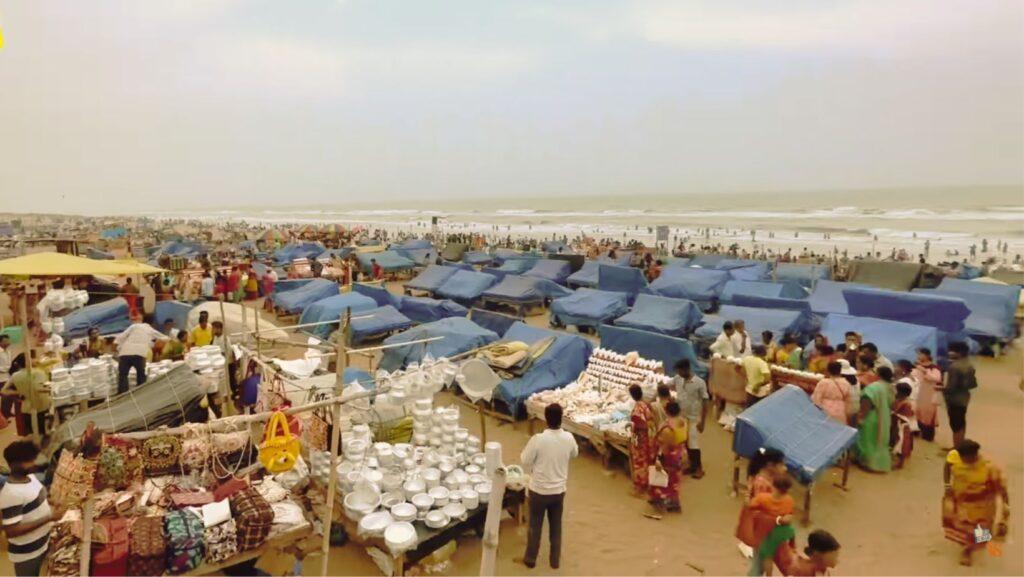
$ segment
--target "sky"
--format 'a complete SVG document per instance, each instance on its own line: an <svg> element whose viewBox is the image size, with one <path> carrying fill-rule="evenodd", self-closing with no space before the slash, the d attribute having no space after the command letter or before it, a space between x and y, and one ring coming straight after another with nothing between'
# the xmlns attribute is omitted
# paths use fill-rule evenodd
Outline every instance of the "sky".
<svg viewBox="0 0 1024 577"><path fill-rule="evenodd" d="M409 200L706 193L759 190L805 190L953 185L1020 185L1024 180L1024 7L1020 0L861 0L689 1L287 0L9 0L0 6L0 211L109 213L209 207L394 203Z"/></svg>

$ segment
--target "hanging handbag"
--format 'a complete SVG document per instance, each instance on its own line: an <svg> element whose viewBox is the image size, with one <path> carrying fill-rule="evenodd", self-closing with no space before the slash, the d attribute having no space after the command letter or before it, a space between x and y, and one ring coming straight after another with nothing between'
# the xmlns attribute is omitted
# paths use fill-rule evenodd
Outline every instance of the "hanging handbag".
<svg viewBox="0 0 1024 577"><path fill-rule="evenodd" d="M50 489L50 503L61 512L65 509L81 505L94 491L94 481L98 463L86 459L80 455L75 454L70 450L66 449L61 452Z"/></svg>
<svg viewBox="0 0 1024 577"><path fill-rule="evenodd" d="M142 455L146 473L150 476L156 476L168 474L177 474L180 468L181 442L179 437L167 434L150 437L143 444Z"/></svg>
<svg viewBox="0 0 1024 577"><path fill-rule="evenodd" d="M299 439L293 436L289 430L286 416L281 411L275 411L267 424L264 441L260 444L259 460L270 473L279 473L287 471L294 467L300 452L301 447Z"/></svg>

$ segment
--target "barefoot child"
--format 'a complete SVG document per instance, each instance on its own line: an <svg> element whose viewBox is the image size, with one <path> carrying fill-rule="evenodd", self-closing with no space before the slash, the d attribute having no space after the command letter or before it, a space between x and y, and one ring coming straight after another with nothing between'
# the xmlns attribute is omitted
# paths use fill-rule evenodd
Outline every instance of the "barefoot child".
<svg viewBox="0 0 1024 577"><path fill-rule="evenodd" d="M893 464L894 468L902 468L910 457L913 447L913 435L917 428L917 424L913 406L911 399L912 389L911 385L905 382L898 382L896 386L896 399L892 409L893 415L893 451L894 459Z"/></svg>

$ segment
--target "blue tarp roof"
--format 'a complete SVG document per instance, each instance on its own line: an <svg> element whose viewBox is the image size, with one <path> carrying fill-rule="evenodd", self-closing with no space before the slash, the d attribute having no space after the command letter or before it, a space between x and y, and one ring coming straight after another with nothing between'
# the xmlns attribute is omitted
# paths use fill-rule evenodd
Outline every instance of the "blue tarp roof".
<svg viewBox="0 0 1024 577"><path fill-rule="evenodd" d="M813 312L818 315L825 315L833 313L848 314L848 307L843 293L843 289L856 288L868 288L867 285L856 283L842 282L826 280L819 280L816 285L814 290L807 298Z"/></svg>
<svg viewBox="0 0 1024 577"><path fill-rule="evenodd" d="M282 265L289 263L296 259L307 258L312 259L324 251L324 247L321 243L305 242L298 243L290 243L278 249L273 252L273 258L277 264Z"/></svg>
<svg viewBox="0 0 1024 577"><path fill-rule="evenodd" d="M931 327L881 319L858 317L834 313L826 318L820 331L827 336L830 342L837 343L843 342L847 331L854 331L862 335L864 342L873 342L882 354L893 362L903 359L915 361L917 348L928 347L935 355L939 349L939 331Z"/></svg>
<svg viewBox="0 0 1024 577"><path fill-rule="evenodd" d="M434 262L438 254L437 250L431 247L431 248L418 249L392 248L392 251L410 260L417 265L421 266L425 264L429 264Z"/></svg>
<svg viewBox="0 0 1024 577"><path fill-rule="evenodd" d="M691 258L688 264L691 267L699 267L709 269L714 269L721 261L733 260L729 256L717 254L705 254L701 255L697 255Z"/></svg>
<svg viewBox="0 0 1024 577"><path fill-rule="evenodd" d="M445 266L461 270L475 271L476 269L470 264L463 262L459 262L445 261L442 266Z"/></svg>
<svg viewBox="0 0 1024 577"><path fill-rule="evenodd" d="M520 322L520 318L509 315L477 308L472 308L470 316L471 321L486 329L493 331L500 337L504 335L513 324Z"/></svg>
<svg viewBox="0 0 1024 577"><path fill-rule="evenodd" d="M1022 287L1014 284L1002 285L993 283L969 281L960 279L944 278L937 289L941 292L949 291L954 292L973 293L999 296L1007 301L1008 306L1012 306L1015 309L1019 305Z"/></svg>
<svg viewBox="0 0 1024 577"><path fill-rule="evenodd" d="M127 236L128 232L124 227L114 227L112 228L106 229L101 232L100 236L105 239L115 239Z"/></svg>
<svg viewBox="0 0 1024 577"><path fill-rule="evenodd" d="M536 359L525 374L521 377L502 381L495 390L494 396L507 404L512 416L518 416L524 399L537 392L561 387L573 381L584 370L593 349L593 344L583 337L529 326L521 322L517 322L509 328L502 341L521 341L530 345L548 336L556 339L540 358Z"/></svg>
<svg viewBox="0 0 1024 577"><path fill-rule="evenodd" d="M61 336L66 340L85 337L89 329L93 327L99 328L101 334L108 335L121 332L131 324L128 305L124 298L117 297L100 303L92 304L76 310L63 317L65 329Z"/></svg>
<svg viewBox="0 0 1024 577"><path fill-rule="evenodd" d="M566 280L566 284L571 287L579 287L596 288L598 283L598 271L601 261L586 260L580 269L570 275Z"/></svg>
<svg viewBox="0 0 1024 577"><path fill-rule="evenodd" d="M355 283L352 286L352 291L368 296L373 299L380 306L393 306L399 309L401 308L402 297L392 294L385 288L373 284Z"/></svg>
<svg viewBox="0 0 1024 577"><path fill-rule="evenodd" d="M359 317L369 317L367 318L353 318L351 326L352 342L357 344L371 337L388 332L405 330L413 325L413 321L401 313L395 307L388 305L365 311L360 311Z"/></svg>
<svg viewBox="0 0 1024 577"><path fill-rule="evenodd" d="M414 278L405 284L405 288L430 292L434 291L459 270L455 267L435 265L429 265Z"/></svg>
<svg viewBox="0 0 1024 577"><path fill-rule="evenodd" d="M731 279L736 280L752 281L765 280L769 278L770 274L770 264L764 261L737 259L724 259L717 262L713 267L714 269L728 271Z"/></svg>
<svg viewBox="0 0 1024 577"><path fill-rule="evenodd" d="M674 374L674 364L681 359L689 359L694 372L706 378L709 369L704 363L699 361L692 343L687 339L631 328L614 326L606 324L599 326L600 346L624 354L635 351L643 358L662 361L667 374Z"/></svg>
<svg viewBox="0 0 1024 577"><path fill-rule="evenodd" d="M514 275L507 275L499 282L482 293L482 296L500 300L516 302L535 302L550 298L557 298L570 295L572 291L547 279Z"/></svg>
<svg viewBox="0 0 1024 577"><path fill-rule="evenodd" d="M650 284L650 290L662 296L688 299L703 304L718 298L730 277L728 272L715 270L674 266L664 268L659 278Z"/></svg>
<svg viewBox="0 0 1024 577"><path fill-rule="evenodd" d="M325 262L329 261L333 258L336 257L340 259L345 259L355 250L354 247L343 247L341 248L332 248L324 250L316 256L316 260Z"/></svg>
<svg viewBox="0 0 1024 577"><path fill-rule="evenodd" d="M788 310L803 311L809 314L812 312L810 302L805 299L775 298L761 296L741 294L734 294L731 300L732 305L758 308L781 309Z"/></svg>
<svg viewBox="0 0 1024 577"><path fill-rule="evenodd" d="M316 277L307 284L286 292L275 292L273 300L275 307L279 308L288 313L301 313L305 308L322 299L337 295L339 291L339 285L333 281Z"/></svg>
<svg viewBox="0 0 1024 577"><path fill-rule="evenodd" d="M563 284L571 272L571 266L568 261L549 259L540 259L527 271L522 275L526 276L546 279L561 284Z"/></svg>
<svg viewBox="0 0 1024 577"><path fill-rule="evenodd" d="M594 289L581 288L571 295L553 300L550 307L552 324L570 325L595 327L625 314L629 309L627 302L627 295L616 292L602 291Z"/></svg>
<svg viewBox="0 0 1024 577"><path fill-rule="evenodd" d="M616 252L615 258L609 257L609 252L605 252L599 255L596 259L599 263L620 266L628 266L631 258L634 251L620 250Z"/></svg>
<svg viewBox="0 0 1024 577"><path fill-rule="evenodd" d="M941 296L916 293L899 292L881 289L861 288L847 288L842 291L847 302L849 315L878 318L934 327L942 331L954 333L964 330L964 321L970 315L970 311L962 299L949 296Z"/></svg>
<svg viewBox="0 0 1024 577"><path fill-rule="evenodd" d="M775 298L781 298L798 299L806 297L807 293L800 287L794 284L763 281L731 280L725 283L720 299L721 303L732 303L735 295L748 295Z"/></svg>
<svg viewBox="0 0 1024 577"><path fill-rule="evenodd" d="M761 344L761 333L765 330L771 331L777 340L786 334L790 334L797 338L800 342L804 342L811 334L813 327L810 316L805 312L788 310L765 309L730 305L722 305L717 314L704 316L704 324L695 331L694 335L706 340L713 340L720 334L725 321L744 320L752 344Z"/></svg>
<svg viewBox="0 0 1024 577"><path fill-rule="evenodd" d="M364 273L370 273L372 269L372 260L376 260L383 270L389 272L411 269L415 267L416 263L404 256L394 251L381 251L383 252L365 253L357 253L357 258L359 261Z"/></svg>
<svg viewBox="0 0 1024 577"><path fill-rule="evenodd" d="M676 299L646 294L639 294L632 310L614 321L615 326L627 327L675 336L683 336L696 328L702 321L703 314L694 302L684 299Z"/></svg>
<svg viewBox="0 0 1024 577"><path fill-rule="evenodd" d="M468 251L462 255L462 262L471 265L480 265L492 263L492 258L490 254L480 251Z"/></svg>
<svg viewBox="0 0 1024 577"><path fill-rule="evenodd" d="M630 305L638 293L648 290L648 283L643 273L639 268L624 267L599 263L597 275L598 280L597 289L605 291L621 292L627 295L627 301Z"/></svg>
<svg viewBox="0 0 1024 577"><path fill-rule="evenodd" d="M188 313L192 310L193 305L183 302L170 300L171 301L156 301L154 311L154 327L158 330L162 330L164 322L168 319L173 320L175 328L179 330L186 330L188 326Z"/></svg>
<svg viewBox="0 0 1024 577"><path fill-rule="evenodd" d="M513 274L520 275L531 269L538 259L533 257L516 257L507 259L498 267L486 267L481 270L484 272L493 275L499 279L509 274Z"/></svg>
<svg viewBox="0 0 1024 577"><path fill-rule="evenodd" d="M966 334L974 338L1010 340L1016 336L1015 320L1016 308L1009 299L1002 295L962 291L955 289L913 289L914 294L922 293L943 296L957 297L963 300L970 312L964 324Z"/></svg>
<svg viewBox="0 0 1024 577"><path fill-rule="evenodd" d="M155 259L165 254L174 257L179 257L192 258L208 252L204 246L198 243L190 241L169 241L164 243L153 252L151 257Z"/></svg>
<svg viewBox="0 0 1024 577"><path fill-rule="evenodd" d="M274 285L274 290L275 296L280 293L292 291L305 286L316 280L312 278L306 278L304 279L284 279L276 281Z"/></svg>
<svg viewBox="0 0 1024 577"><path fill-rule="evenodd" d="M372 298L353 292L328 297L317 301L306 307L301 316L299 324L313 323L327 321L338 321L346 309L350 309L354 317L358 313L376 308L377 304ZM331 332L337 328L339 324L335 323L331 325L320 325L305 329L305 331L321 339L327 339Z"/></svg>
<svg viewBox="0 0 1024 577"><path fill-rule="evenodd" d="M793 385L787 385L739 414L737 420L732 450L737 454L750 459L760 448L773 448L784 452L787 468L803 485L812 482L838 460L842 453L856 442L857 430L834 421L810 401L810 397L801 389Z"/></svg>
<svg viewBox="0 0 1024 577"><path fill-rule="evenodd" d="M425 297L406 297L402 298L400 311L416 323L428 323L451 317L466 317L469 310L454 301L446 299L442 300Z"/></svg>
<svg viewBox="0 0 1024 577"><path fill-rule="evenodd" d="M433 246L430 240L424 239L408 239L400 243L392 245L390 248L395 249L404 249L409 250L428 249L433 250Z"/></svg>
<svg viewBox="0 0 1024 577"><path fill-rule="evenodd" d="M445 281L438 289L434 291L436 296L453 299L461 303L470 303L479 298L482 293L496 283L498 279L494 276L482 272L459 270Z"/></svg>
<svg viewBox="0 0 1024 577"><path fill-rule="evenodd" d="M778 281L792 281L809 290L810 290L816 281L827 280L831 278L831 269L830 265L826 265L795 263L778 263L775 267L775 279Z"/></svg>
<svg viewBox="0 0 1024 577"><path fill-rule="evenodd" d="M392 371L406 367L409 363L421 361L428 354L435 358L455 356L498 340L499 336L492 331L488 330L465 318L453 317L417 326L405 332L388 337L384 343L389 345L436 337L445 337L441 340L386 349L379 365L381 369Z"/></svg>

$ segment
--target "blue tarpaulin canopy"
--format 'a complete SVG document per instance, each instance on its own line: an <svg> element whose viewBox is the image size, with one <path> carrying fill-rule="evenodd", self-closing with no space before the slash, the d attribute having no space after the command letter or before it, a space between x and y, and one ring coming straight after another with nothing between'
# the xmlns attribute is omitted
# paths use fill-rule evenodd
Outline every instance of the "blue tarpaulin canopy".
<svg viewBox="0 0 1024 577"><path fill-rule="evenodd" d="M625 267L603 264L599 264L598 269L598 289L604 291L620 292L627 295L627 303L632 304L638 293L646 291L648 287L647 281L642 271L637 268Z"/></svg>
<svg viewBox="0 0 1024 577"><path fill-rule="evenodd" d="M956 297L963 300L970 312L965 322L965 332L973 338L1010 340L1016 337L1015 316L1021 287L997 285L977 282L961 281L954 279L945 279L938 289L914 289L914 293L920 293ZM973 287L963 285L984 285L981 291L973 290ZM992 291L987 288L992 286L997 291Z"/></svg>
<svg viewBox="0 0 1024 577"><path fill-rule="evenodd" d="M521 275L530 270L539 259L535 257L518 257L506 259L499 267L486 267L481 270L486 273L490 274L500 279L509 274Z"/></svg>
<svg viewBox="0 0 1024 577"><path fill-rule="evenodd" d="M288 264L296 259L306 258L310 259L314 258L324 251L324 247L321 243L305 242L299 243L290 243L280 248L273 252L273 257L276 263L280 265Z"/></svg>
<svg viewBox="0 0 1024 577"><path fill-rule="evenodd" d="M391 332L406 330L415 323L392 306L388 305L365 311L360 311L359 318L352 318L351 328L352 342L357 344L376 336Z"/></svg>
<svg viewBox="0 0 1024 577"><path fill-rule="evenodd" d="M599 328L600 346L623 354L635 351L643 358L661 361L667 374L672 374L675 363L683 359L689 360L694 372L705 378L708 373L707 365L699 361L692 343L687 339L631 328L614 326L605 324Z"/></svg>
<svg viewBox="0 0 1024 577"><path fill-rule="evenodd" d="M964 321L970 316L970 311L962 299L950 296L939 296L920 293L899 292L881 289L861 288L847 288L842 291L847 302L849 315L878 318L934 327L945 332L956 333L964 330Z"/></svg>
<svg viewBox="0 0 1024 577"><path fill-rule="evenodd" d="M551 298L558 298L570 295L572 291L547 279L514 275L507 275L499 282L482 293L483 297L493 300L520 303L536 302Z"/></svg>
<svg viewBox="0 0 1024 577"><path fill-rule="evenodd" d="M770 277L770 264L764 261L737 259L723 259L714 264L714 269L728 271L731 279L736 280L753 281L764 280Z"/></svg>
<svg viewBox="0 0 1024 577"><path fill-rule="evenodd" d="M915 361L918 348L928 348L934 355L939 349L939 331L933 327L865 317L857 317L833 313L826 318L820 331L827 336L830 342L843 342L847 331L854 331L860 334L865 342L873 342L882 354L893 362L903 359Z"/></svg>
<svg viewBox="0 0 1024 577"><path fill-rule="evenodd" d="M724 287L720 299L722 303L731 304L735 295L748 295L775 298L782 298L797 299L804 298L808 295L802 288L795 284L761 281L729 280Z"/></svg>
<svg viewBox="0 0 1024 577"><path fill-rule="evenodd" d="M554 300L551 304L551 323L555 325L568 326L570 325L596 327L603 323L608 322L626 313L629 309L627 302L627 295L616 292L602 291L594 289L581 288L571 295Z"/></svg>
<svg viewBox="0 0 1024 577"><path fill-rule="evenodd" d="M434 262L438 254L437 250L431 247L432 248L415 249L397 248L393 248L392 251L410 260L418 266L420 266Z"/></svg>
<svg viewBox="0 0 1024 577"><path fill-rule="evenodd" d="M372 261L376 260L377 264L386 272L393 272L415 268L416 263L404 256L394 251L387 251L368 253L357 253L357 257L364 273L369 274L372 270Z"/></svg>
<svg viewBox="0 0 1024 577"><path fill-rule="evenodd" d="M321 278L317 278L304 285L286 292L275 292L273 299L274 306L288 313L301 313L305 308L322 299L337 295L339 291L339 285L333 281Z"/></svg>
<svg viewBox="0 0 1024 577"><path fill-rule="evenodd" d="M695 331L694 335L704 340L713 340L721 333L724 322L729 321L743 320L752 344L761 344L761 333L766 330L771 331L777 340L788 334L794 336L800 342L805 342L809 337L813 327L810 316L806 312L745 307L730 305L723 305L717 314L704 316L704 324Z"/></svg>
<svg viewBox="0 0 1024 577"><path fill-rule="evenodd" d="M454 301L446 299L442 300L425 297L407 297L402 298L400 311L416 323L428 323L451 317L466 317L469 310Z"/></svg>
<svg viewBox="0 0 1024 577"><path fill-rule="evenodd" d="M116 239L121 238L127 236L128 232L124 227L114 227L107 229L103 230L100 235L102 239Z"/></svg>
<svg viewBox="0 0 1024 577"><path fill-rule="evenodd" d="M427 249L434 250L431 241L424 239L408 239L400 243L393 245L389 248L396 249L414 250Z"/></svg>
<svg viewBox="0 0 1024 577"><path fill-rule="evenodd" d="M450 277L439 287L434 292L436 296L451 299L464 304L476 301L484 291L496 283L498 279L492 275L480 272L460 270Z"/></svg>
<svg viewBox="0 0 1024 577"><path fill-rule="evenodd" d="M283 279L275 282L274 289L275 297L276 294L289 292L298 289L307 285L316 280L312 278L306 278L304 279Z"/></svg>
<svg viewBox="0 0 1024 577"><path fill-rule="evenodd" d="M520 377L504 380L495 388L494 397L506 403L513 417L518 416L525 399L537 392L561 387L573 381L584 370L593 349L592 343L583 337L529 326L521 322L517 322L511 326L502 339L503 342L520 341L529 345L548 337L554 337L554 341L544 353L532 363L526 373Z"/></svg>
<svg viewBox="0 0 1024 577"><path fill-rule="evenodd" d="M202 245L198 243L190 241L168 241L163 244L150 255L154 259L164 255L175 257L193 258L208 253L207 249Z"/></svg>
<svg viewBox="0 0 1024 577"><path fill-rule="evenodd" d="M375 284L357 283L352 284L352 291L370 297L376 302L378 306L392 306L399 309L401 308L402 297L391 293L387 289Z"/></svg>
<svg viewBox="0 0 1024 577"><path fill-rule="evenodd" d="M63 317L65 329L61 336L66 340L85 337L90 328L97 327L102 335L109 335L122 332L131 324L128 305L124 298L117 297L100 303L92 304L76 310Z"/></svg>
<svg viewBox="0 0 1024 577"><path fill-rule="evenodd" d="M192 310L193 305L183 302L170 300L171 301L156 301L154 311L154 327L158 330L163 330L163 324L167 319L171 319L174 323L175 328L179 330L186 330L188 326L188 313Z"/></svg>
<svg viewBox="0 0 1024 577"><path fill-rule="evenodd" d="M826 280L819 280L816 285L814 290L807 298L813 312L817 315L823 316L833 313L848 314L848 306L842 291L852 288L868 288L867 285L856 283L842 282Z"/></svg>
<svg viewBox="0 0 1024 577"><path fill-rule="evenodd" d="M358 313L376 308L377 304L372 298L353 292L331 296L317 301L304 308L299 324L315 323L327 321L339 321L345 310L351 310L354 317ZM326 339L338 326L337 322L331 325L320 325L304 329L317 338Z"/></svg>
<svg viewBox="0 0 1024 577"><path fill-rule="evenodd" d="M733 446L734 453L750 459L760 448L772 448L783 452L789 470L802 484L809 484L836 462L842 454L856 442L857 430L837 422L812 403L808 395L801 389L793 385L787 385L746 410L737 417Z"/></svg>
<svg viewBox="0 0 1024 577"><path fill-rule="evenodd" d="M693 267L698 267L708 269L715 269L718 264L723 261L732 260L729 256L718 254L704 254L693 256L689 261L688 266Z"/></svg>
<svg viewBox="0 0 1024 577"><path fill-rule="evenodd" d="M598 283L598 270L601 263L600 261L587 260L579 270L567 277L566 284L570 287L579 287L596 288Z"/></svg>
<svg viewBox="0 0 1024 577"><path fill-rule="evenodd" d="M811 290L817 281L824 280L829 280L831 277L831 266L827 265L794 263L778 263L775 267L775 279L778 281L786 281L795 282L806 289Z"/></svg>
<svg viewBox="0 0 1024 577"><path fill-rule="evenodd" d="M434 291L459 270L455 267L435 265L430 265L422 271L413 279L403 285L407 289L430 292Z"/></svg>
<svg viewBox="0 0 1024 577"><path fill-rule="evenodd" d="M341 248L332 248L324 250L316 256L316 260L323 262L329 262L332 258L345 259L354 251L354 247L343 247Z"/></svg>
<svg viewBox="0 0 1024 577"><path fill-rule="evenodd" d="M556 283L563 284L571 272L571 266L569 261L548 259L540 259L527 271L522 276L541 278L549 280Z"/></svg>
<svg viewBox="0 0 1024 577"><path fill-rule="evenodd" d="M661 333L674 336L682 336L693 330L700 325L703 315L694 302L683 299L676 299L646 294L639 294L632 310L614 321L614 325Z"/></svg>
<svg viewBox="0 0 1024 577"><path fill-rule="evenodd" d="M650 290L662 296L692 300L703 306L719 298L726 282L730 279L729 273L725 271L673 266L664 268L660 276L650 284Z"/></svg>
<svg viewBox="0 0 1024 577"><path fill-rule="evenodd" d="M464 262L457 262L445 261L442 266L445 266L457 269L458 270L462 270L475 271L476 269L471 265Z"/></svg>
<svg viewBox="0 0 1024 577"><path fill-rule="evenodd" d="M390 345L443 336L441 340L386 349L379 365L381 369L392 371L405 368L409 363L420 362L428 354L435 358L450 357L484 346L498 340L499 336L492 331L488 330L465 318L453 317L417 326L405 332L388 337L383 343Z"/></svg>
<svg viewBox="0 0 1024 577"><path fill-rule="evenodd" d="M615 257L610 256L610 252L606 252L599 255L596 259L599 263L608 264L619 266L628 266L634 251L619 250L621 251L616 251Z"/></svg>
<svg viewBox="0 0 1024 577"><path fill-rule="evenodd" d="M478 308L472 308L470 316L471 321L484 328L494 332L500 337L504 335L513 324L520 321L519 317L512 316L498 312L485 310Z"/></svg>
<svg viewBox="0 0 1024 577"><path fill-rule="evenodd" d="M738 306L760 308L779 309L803 311L811 315L812 311L810 302L804 299L776 298L752 295L740 294L733 295L731 304Z"/></svg>
<svg viewBox="0 0 1024 577"><path fill-rule="evenodd" d="M471 265L482 265L489 264L493 261L491 255L485 252L479 251L468 251L462 257L462 262Z"/></svg>

